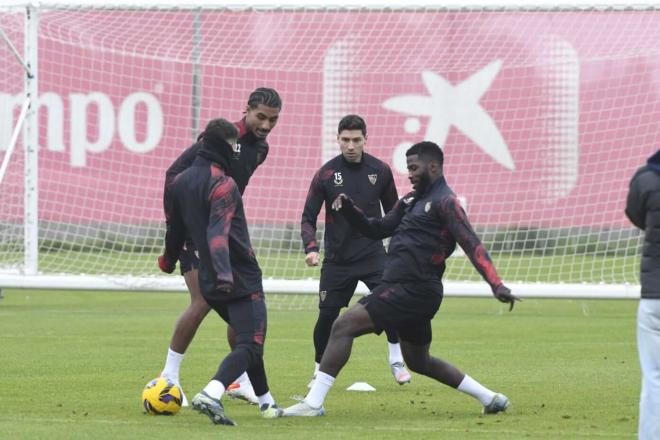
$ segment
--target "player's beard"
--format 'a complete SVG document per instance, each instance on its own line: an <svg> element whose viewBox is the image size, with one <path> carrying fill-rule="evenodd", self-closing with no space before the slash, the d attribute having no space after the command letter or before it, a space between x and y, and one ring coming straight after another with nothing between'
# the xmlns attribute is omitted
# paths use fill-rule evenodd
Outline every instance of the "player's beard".
<svg viewBox="0 0 660 440"><path fill-rule="evenodd" d="M420 195L425 193L429 187L431 183L431 178L429 172L424 172L426 173L421 174L415 188L416 193Z"/></svg>

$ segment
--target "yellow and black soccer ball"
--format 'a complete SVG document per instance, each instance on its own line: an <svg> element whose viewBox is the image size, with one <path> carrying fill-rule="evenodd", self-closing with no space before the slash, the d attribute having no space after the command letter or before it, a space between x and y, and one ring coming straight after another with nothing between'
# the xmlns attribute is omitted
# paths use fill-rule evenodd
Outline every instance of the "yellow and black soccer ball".
<svg viewBox="0 0 660 440"><path fill-rule="evenodd" d="M180 388L172 381L164 377L159 377L150 381L145 387L142 393L142 399L143 407L146 413L152 415L174 415L180 410L182 403L182 394Z"/></svg>

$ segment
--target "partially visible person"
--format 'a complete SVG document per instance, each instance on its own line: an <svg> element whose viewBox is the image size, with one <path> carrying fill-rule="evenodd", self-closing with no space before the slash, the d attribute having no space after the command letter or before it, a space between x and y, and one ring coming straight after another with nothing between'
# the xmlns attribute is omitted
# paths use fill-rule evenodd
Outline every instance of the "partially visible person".
<svg viewBox="0 0 660 440"><path fill-rule="evenodd" d="M274 418L282 415L269 390L263 360L263 353L267 327L267 313L262 284L262 274L252 249L240 192L234 180L226 174L231 162L238 132L234 125L223 119L213 119L205 128L202 144L192 165L176 176L167 190L170 198L167 208L167 226L164 254L158 259L159 266L164 272L171 273L179 259L186 240L190 239L198 250L199 262L199 286L204 299L234 330L236 337L231 351L224 359L212 379L204 389L193 398L192 403L194 409L207 415L216 424L235 425L225 413L221 399L230 384L246 371L253 385L263 417Z"/></svg>
<svg viewBox="0 0 660 440"><path fill-rule="evenodd" d="M243 194L253 173L266 159L269 149L266 137L277 124L282 104L279 95L273 88L257 88L250 94L244 111L245 115L241 120L235 123L239 133L235 151L228 166L227 174L233 178L237 185L240 193ZM178 319L171 340L165 364L161 374L175 382L180 387L180 366L186 351L201 323L210 310L209 306L201 295L198 277L199 259L197 255L197 249L191 239L187 239L179 259L180 269L190 293L191 302ZM166 211L169 203L167 188L171 185L177 175L191 166L204 143L205 132L202 132L195 143L183 152L167 170L165 182L164 203ZM229 386L228 395L255 404L259 403L247 375L243 373L237 381ZM236 343L232 327L228 325L227 336L231 348ZM189 405L184 393L184 406Z"/></svg>
<svg viewBox="0 0 660 440"><path fill-rule="evenodd" d="M639 414L639 440L660 440L660 434L660 149L647 160L646 165L638 169L631 180L628 193L625 212L631 222L645 233L644 244L642 250L640 284L641 282L641 297L638 308L637 319L637 340L642 378Z"/></svg>
<svg viewBox="0 0 660 440"><path fill-rule="evenodd" d="M319 245L316 238L316 223L321 207L325 205L325 220L324 255L319 286L319 314L313 332L313 339L315 350L315 366L313 379L318 371L320 362L328 341L333 322L338 318L341 309L348 306L360 280L371 290L381 282L385 253L382 241L366 237L353 229L341 215L331 209L331 204L340 193L345 193L364 209L368 216L381 218L381 207L387 214L399 199L390 166L364 151L367 141L367 127L363 118L352 113L342 118L338 125L337 140L341 153L327 162L316 172L310 185L301 220L301 233L305 254L305 261L308 266L316 266L320 263ZM410 382L411 376L405 367L398 338L395 331L385 330L387 337L390 369L396 382L402 384Z"/></svg>
<svg viewBox="0 0 660 440"><path fill-rule="evenodd" d="M422 142L412 146L406 153L408 173L414 192L402 198L384 218L368 218L347 195L341 193L332 204L332 209L341 212L351 224L363 234L375 239L391 236L381 284L335 321L315 382L303 401L284 410L284 416L319 416L324 414L323 403L338 374L349 359L354 338L365 334L382 332L385 328L396 330L400 339L404 359L413 372L427 376L473 397L481 403L484 415L506 411L510 403L505 395L492 391L446 361L432 356L429 351L432 338L431 321L440 307L443 296L442 278L445 268L445 262L459 243L474 266L491 288L496 299L509 305L511 310L518 299L502 282L486 250L471 226L456 196L444 179L443 172L444 157L441 149L433 142Z"/></svg>

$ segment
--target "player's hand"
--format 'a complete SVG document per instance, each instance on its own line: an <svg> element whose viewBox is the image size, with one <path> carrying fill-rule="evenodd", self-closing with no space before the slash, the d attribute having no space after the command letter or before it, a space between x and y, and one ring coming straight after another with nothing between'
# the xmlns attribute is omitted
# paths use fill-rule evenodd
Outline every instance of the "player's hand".
<svg viewBox="0 0 660 440"><path fill-rule="evenodd" d="M335 211L339 211L343 208L344 204L346 201L350 201L350 199L346 194L342 193L337 196L337 198L333 201L332 205L332 209Z"/></svg>
<svg viewBox="0 0 660 440"><path fill-rule="evenodd" d="M494 295L499 301L505 303L509 303L510 307L510 311L512 310L516 301L522 301L521 299L511 293L511 290L502 284L501 284L495 288Z"/></svg>
<svg viewBox="0 0 660 440"><path fill-rule="evenodd" d="M310 252L306 254L305 261L305 262L309 267L318 266L320 261L320 256L318 252Z"/></svg>
<svg viewBox="0 0 660 440"><path fill-rule="evenodd" d="M158 257L158 265L161 271L170 274L175 270L176 264L177 263L174 263L170 262L166 255L163 254Z"/></svg>

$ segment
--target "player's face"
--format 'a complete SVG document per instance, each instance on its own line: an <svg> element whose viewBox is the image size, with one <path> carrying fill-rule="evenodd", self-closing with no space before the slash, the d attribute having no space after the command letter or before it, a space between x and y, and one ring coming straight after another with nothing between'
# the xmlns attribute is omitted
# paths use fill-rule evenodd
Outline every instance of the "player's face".
<svg viewBox="0 0 660 440"><path fill-rule="evenodd" d="M413 188L418 194L423 194L430 185L431 181L431 177L429 171L428 166L425 162L421 161L418 155L409 155L407 158L407 166L409 178Z"/></svg>
<svg viewBox="0 0 660 440"><path fill-rule="evenodd" d="M347 161L353 163L357 163L361 161L364 148L366 141L366 136L358 129L356 130L343 130L338 134L337 138L342 154Z"/></svg>
<svg viewBox="0 0 660 440"><path fill-rule="evenodd" d="M270 132L276 125L279 117L280 109L259 104L256 108L251 108L248 106L246 110L246 126L258 139L265 139Z"/></svg>

